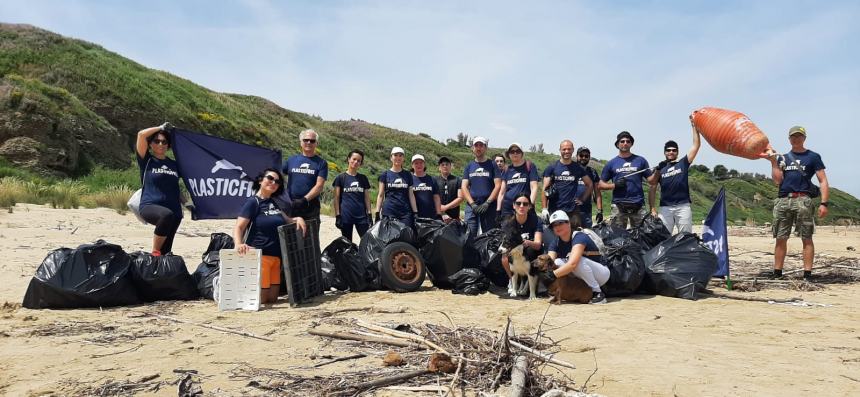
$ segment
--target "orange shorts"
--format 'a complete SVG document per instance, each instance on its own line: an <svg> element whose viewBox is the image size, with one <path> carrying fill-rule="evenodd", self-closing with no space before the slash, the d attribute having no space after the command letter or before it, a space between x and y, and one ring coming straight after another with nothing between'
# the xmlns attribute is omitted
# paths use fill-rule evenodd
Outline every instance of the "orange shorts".
<svg viewBox="0 0 860 397"><path fill-rule="evenodd" d="M271 285L280 285L280 277L281 261L279 257L273 256L263 255L261 259L261 288L266 289L270 288Z"/></svg>

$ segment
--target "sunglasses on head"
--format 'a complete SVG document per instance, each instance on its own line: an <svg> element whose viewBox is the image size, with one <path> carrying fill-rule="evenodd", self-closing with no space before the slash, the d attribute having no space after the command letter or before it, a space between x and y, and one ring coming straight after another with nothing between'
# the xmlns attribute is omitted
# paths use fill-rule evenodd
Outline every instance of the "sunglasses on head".
<svg viewBox="0 0 860 397"><path fill-rule="evenodd" d="M304 143L308 143L312 144L317 142L316 139L302 139L303 144Z"/></svg>
<svg viewBox="0 0 860 397"><path fill-rule="evenodd" d="M516 206L523 207L530 206L530 203L528 202L520 201L516 201L515 204Z"/></svg>
<svg viewBox="0 0 860 397"><path fill-rule="evenodd" d="M265 179L266 179L277 184L280 184L281 182L282 181L278 178L274 176L270 175L265 175Z"/></svg>
<svg viewBox="0 0 860 397"><path fill-rule="evenodd" d="M162 139L154 139L152 142L155 144L164 145L168 145L169 143L169 141Z"/></svg>

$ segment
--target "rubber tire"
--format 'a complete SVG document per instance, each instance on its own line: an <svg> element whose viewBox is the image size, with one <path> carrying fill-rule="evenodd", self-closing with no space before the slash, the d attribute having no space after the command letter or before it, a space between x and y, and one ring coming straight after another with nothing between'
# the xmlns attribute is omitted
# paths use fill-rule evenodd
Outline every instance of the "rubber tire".
<svg viewBox="0 0 860 397"><path fill-rule="evenodd" d="M423 283L426 277L426 265L423 258L415 247L408 243L402 242L394 242L387 245L382 251L379 262L379 267L382 284L396 292L409 292L416 291ZM417 275L408 281L402 280L395 274L392 262L395 256L401 254L408 254L416 261Z"/></svg>

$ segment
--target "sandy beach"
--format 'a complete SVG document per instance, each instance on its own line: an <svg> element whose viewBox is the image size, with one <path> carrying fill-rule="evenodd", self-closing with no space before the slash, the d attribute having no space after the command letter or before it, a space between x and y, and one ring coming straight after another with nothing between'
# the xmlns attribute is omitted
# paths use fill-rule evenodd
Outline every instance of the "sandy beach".
<svg viewBox="0 0 860 397"><path fill-rule="evenodd" d="M385 323L448 323L443 311L457 324L502 331L509 317L517 333L535 332L547 308L546 300L531 301L506 299L490 294L470 297L432 288L428 281L419 292L400 294L383 291L325 296L302 308L293 309L283 300L272 308L258 312L219 312L213 301L167 302L131 307L79 310L28 310L19 307L31 277L48 251L103 239L122 246L128 253L149 247L153 228L138 222L132 214L120 215L109 209L58 210L43 206L20 204L0 216L0 394L18 396L95 394L104 381L176 380L176 370L196 370L207 395L266 395L265 391L252 387L243 372L250 367L323 374L380 366L382 354L328 365L314 371L293 368L319 362L323 356L345 356L348 344L308 335L306 331L335 309L366 307L385 309L406 308L403 314L344 312L333 316ZM587 385L588 391L610 396L819 395L860 395L860 284L830 284L816 290L767 289L755 292L731 292L740 296L778 298L798 297L819 305L801 306L711 298L694 301L673 298L641 296L611 299L607 305L563 305L550 307L543 326L564 350L557 356L578 366L567 374L581 387L593 372ZM213 232L230 232L234 221L191 221L188 216L180 228L174 250L193 272ZM860 259L860 252L846 250L847 245L860 248L860 229L820 227L814 239L819 254ZM754 256L772 251L773 240L765 233L730 233L732 260L759 258L761 271L772 267L772 256ZM149 311L194 322L242 330L273 339L269 342L138 314ZM332 219L324 219L320 240L324 246L338 235ZM165 386L142 395L176 395L176 386ZM799 269L798 259L790 257L785 270ZM789 241L790 254L799 252L800 240ZM382 391L386 395L418 395L405 392Z"/></svg>

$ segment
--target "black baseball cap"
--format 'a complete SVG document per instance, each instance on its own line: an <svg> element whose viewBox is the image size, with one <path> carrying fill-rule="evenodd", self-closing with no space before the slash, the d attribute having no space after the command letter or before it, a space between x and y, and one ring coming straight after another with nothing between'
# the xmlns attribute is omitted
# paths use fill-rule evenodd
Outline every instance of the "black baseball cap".
<svg viewBox="0 0 860 397"><path fill-rule="evenodd" d="M590 150L589 148L585 146L582 146L577 149L576 154L578 155L583 152L588 152L590 155Z"/></svg>
<svg viewBox="0 0 860 397"><path fill-rule="evenodd" d="M444 163L450 163L452 162L449 158L445 156L441 156L438 160L437 165Z"/></svg>

